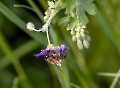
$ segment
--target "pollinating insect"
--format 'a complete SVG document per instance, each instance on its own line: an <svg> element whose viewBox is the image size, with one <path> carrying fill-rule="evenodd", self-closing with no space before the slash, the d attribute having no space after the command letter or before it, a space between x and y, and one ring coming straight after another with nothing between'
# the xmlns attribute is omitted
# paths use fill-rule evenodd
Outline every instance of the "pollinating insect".
<svg viewBox="0 0 120 88"><path fill-rule="evenodd" d="M39 57L40 56L44 56L44 59L51 64L55 65L56 66L60 69L61 69L61 62L66 58L67 54L66 50L69 48L64 45L59 45L61 46L54 46L50 48L47 48L43 50L42 49L40 53L34 55L34 56Z"/></svg>

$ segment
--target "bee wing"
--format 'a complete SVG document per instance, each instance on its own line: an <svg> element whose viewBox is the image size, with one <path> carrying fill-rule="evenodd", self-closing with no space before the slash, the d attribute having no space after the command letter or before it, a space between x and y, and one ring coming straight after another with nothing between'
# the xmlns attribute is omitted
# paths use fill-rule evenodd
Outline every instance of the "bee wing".
<svg viewBox="0 0 120 88"><path fill-rule="evenodd" d="M60 71L63 71L60 63L58 62L56 62L55 65Z"/></svg>

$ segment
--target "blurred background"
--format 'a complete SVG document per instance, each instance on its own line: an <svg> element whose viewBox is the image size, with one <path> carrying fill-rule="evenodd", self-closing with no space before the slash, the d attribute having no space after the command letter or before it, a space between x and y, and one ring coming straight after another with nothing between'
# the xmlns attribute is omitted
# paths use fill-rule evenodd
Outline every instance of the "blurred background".
<svg viewBox="0 0 120 88"><path fill-rule="evenodd" d="M40 50L46 48L47 42L46 34L42 32L38 33L27 30L26 25L27 22L32 22L36 25L36 29L42 27L43 23L43 17L44 13L48 6L47 4L47 0L1 0L0 3L0 88L109 88L112 84L115 77L108 76L104 76L96 75L100 72L107 73L117 73L120 67L120 0L96 0L93 2L97 5L98 10L95 16L88 15L89 21L87 25L87 29L89 32L91 37L90 48L88 49L79 50L75 42L72 42L70 31L67 31L63 25L58 25L60 17L64 16L63 12L58 13L52 23L52 27L50 29L50 36L51 42L55 45L59 45L63 44L67 45L70 49L68 50L67 57L62 63L63 73L53 65L46 62L43 57L36 58L33 55L40 52ZM36 10L38 12L35 12L25 8L20 8L14 7L15 3L17 5L25 5L30 7ZM112 88L120 88L119 81L118 79Z"/></svg>

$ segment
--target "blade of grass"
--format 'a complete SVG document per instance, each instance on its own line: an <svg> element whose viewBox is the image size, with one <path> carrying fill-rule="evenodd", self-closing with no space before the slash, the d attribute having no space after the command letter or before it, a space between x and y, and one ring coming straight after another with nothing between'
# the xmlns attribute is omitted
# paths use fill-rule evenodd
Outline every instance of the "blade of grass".
<svg viewBox="0 0 120 88"><path fill-rule="evenodd" d="M70 85L76 88L82 88L72 83L70 83Z"/></svg>
<svg viewBox="0 0 120 88"><path fill-rule="evenodd" d="M41 19L43 23L44 19L42 18L44 18L42 13L38 7L36 5L33 0L27 0L27 1L36 12L36 13L40 19L40 21Z"/></svg>
<svg viewBox="0 0 120 88"><path fill-rule="evenodd" d="M0 1L0 9L1 13L5 16L12 22L20 28L30 36L42 44L47 44L47 38L45 41L44 37L46 37L42 34L36 32L32 32L27 29L26 26L26 22L24 21L13 12ZM43 41L43 39L44 39L44 40Z"/></svg>
<svg viewBox="0 0 120 88"><path fill-rule="evenodd" d="M33 40L29 40L31 41L28 41L23 44L13 51L14 54L17 58L18 60L20 58L26 54L30 52L36 48L40 46L40 45L37 41ZM0 59L0 71L10 64L11 61L9 60L7 56L6 56ZM34 46L33 47L33 45L34 45Z"/></svg>
<svg viewBox="0 0 120 88"><path fill-rule="evenodd" d="M49 8L47 6L47 2L44 0L38 0L41 4L44 9L45 9Z"/></svg>
<svg viewBox="0 0 120 88"><path fill-rule="evenodd" d="M78 78L78 79L82 81L81 82L84 87L84 88L88 88L90 86L93 88L98 88L98 87L94 82L94 81L91 77L90 73L86 65L85 61L83 57L77 49L75 53L73 52L74 56L75 54L75 59L79 69L77 70L80 70L82 74L81 73L81 77L83 74L83 76L81 79L79 75ZM73 46L72 44L71 48ZM74 51L74 47L73 50ZM71 65L71 64L70 63L70 65ZM77 75L77 74L76 73L76 75Z"/></svg>
<svg viewBox="0 0 120 88"><path fill-rule="evenodd" d="M62 64L62 69L64 70L61 71L57 68L55 66L55 71L60 82L62 86L62 88L71 88L70 85L70 79L67 65L66 63L68 63L64 61Z"/></svg>
<svg viewBox="0 0 120 88"><path fill-rule="evenodd" d="M103 76L116 77L116 76L120 77L120 74L114 73L104 73L100 72L96 75Z"/></svg>
<svg viewBox="0 0 120 88"><path fill-rule="evenodd" d="M18 75L23 88L32 88L32 87L28 81L27 78L26 74L25 74L23 69L17 58L14 54L7 42L1 32L0 33L0 43L2 52L6 55L13 65Z"/></svg>
<svg viewBox="0 0 120 88"><path fill-rule="evenodd" d="M21 5L15 4L14 7L23 8L29 9L30 10L34 12L36 11L30 7L25 5Z"/></svg>
<svg viewBox="0 0 120 88"><path fill-rule="evenodd" d="M86 81L82 73L79 69L79 67L75 64L74 65L73 62L75 63L76 63L76 62L73 58L75 58L73 56L69 54L68 59L69 59L71 60L69 60L69 62L72 62L72 63L68 63L68 65L70 68L74 73L77 77L76 81L77 80L80 82L78 83L82 85L79 85L83 87L83 88L87 88ZM72 59L71 59L70 58L72 58ZM71 66L71 64L72 64L72 65Z"/></svg>
<svg viewBox="0 0 120 88"><path fill-rule="evenodd" d="M97 11L97 13L95 17L97 21L97 23L98 21L100 25L101 25L103 33L106 35L111 42L117 49L120 53L120 47L116 41L115 40L113 34L109 25L108 24L99 11Z"/></svg>
<svg viewBox="0 0 120 88"><path fill-rule="evenodd" d="M109 88L115 88L115 87L119 81L120 77L120 76L118 76L120 73L120 69L119 69L116 76L111 84Z"/></svg>
<svg viewBox="0 0 120 88"><path fill-rule="evenodd" d="M58 78L60 83L61 83L62 87L63 88L71 88L70 85L70 79L68 70L67 63L64 61L62 65L62 69L64 69L62 71L58 70L59 69L55 67L54 69ZM53 44L58 44L58 40L61 40L57 38L58 34L57 36L57 32L56 34L53 28L50 28L50 31L51 39L53 42Z"/></svg>
<svg viewBox="0 0 120 88"><path fill-rule="evenodd" d="M16 76L13 80L13 83L11 88L20 88L18 86L19 80L18 76L17 78Z"/></svg>

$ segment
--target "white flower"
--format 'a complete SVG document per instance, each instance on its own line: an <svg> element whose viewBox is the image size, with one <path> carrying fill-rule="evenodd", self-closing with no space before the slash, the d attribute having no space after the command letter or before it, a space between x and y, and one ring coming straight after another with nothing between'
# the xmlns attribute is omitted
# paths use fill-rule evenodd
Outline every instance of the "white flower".
<svg viewBox="0 0 120 88"><path fill-rule="evenodd" d="M28 30L29 29L31 31L33 31L35 28L35 26L32 22L28 22L26 25Z"/></svg>

